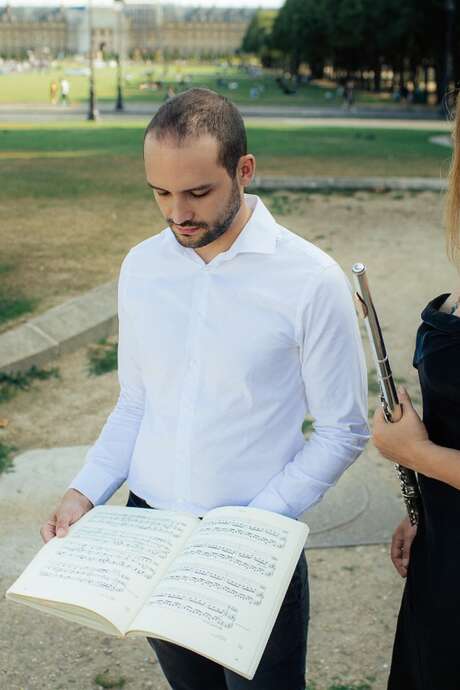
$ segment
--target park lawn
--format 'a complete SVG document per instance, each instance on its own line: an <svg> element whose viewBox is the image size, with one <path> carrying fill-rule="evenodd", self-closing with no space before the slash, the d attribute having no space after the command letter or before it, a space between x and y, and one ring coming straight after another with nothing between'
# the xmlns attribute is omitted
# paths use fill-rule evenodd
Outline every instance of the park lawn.
<svg viewBox="0 0 460 690"><path fill-rule="evenodd" d="M3 292L29 302L32 310L0 323L0 330L16 325L32 314L37 314L97 285L116 278L122 258L133 245L162 229L164 224L145 182L142 161L142 123L124 121L116 124L108 122L47 125L0 125L0 235L2 246L0 265L0 303ZM430 176L439 177L447 173L449 150L427 142L435 132L341 128L252 126L248 124L249 148L257 157L259 175L361 176L366 175ZM275 213L280 213L285 203L277 193L264 196ZM308 207L308 194L293 195L296 205Z"/></svg>
<svg viewBox="0 0 460 690"><path fill-rule="evenodd" d="M210 88L229 96L238 104L302 106L341 106L341 99L336 93L336 85L324 83L300 84L296 94L284 95L275 81L276 73L265 70L261 77L253 78L235 66L221 67L217 64L196 63L179 61L161 64L147 63L127 63L123 69L123 85L126 102L158 103L163 101L169 84L179 91L195 86ZM58 81L65 75L71 86L70 103L82 103L88 100L88 76L74 72L86 69L86 61L75 62L65 61L41 71L0 74L0 104L45 104L49 102L49 87L53 79ZM110 66L106 65L95 69L95 84L96 98L101 102L115 101L117 78L115 63ZM372 107L377 107L383 104L387 107L399 108L387 95L355 90L355 102ZM160 80L164 84L158 91L141 90L141 84ZM253 86L262 86L263 90L256 99L251 98L250 91ZM227 87L233 81L239 86L234 90ZM219 85L218 79L224 79L226 86Z"/></svg>

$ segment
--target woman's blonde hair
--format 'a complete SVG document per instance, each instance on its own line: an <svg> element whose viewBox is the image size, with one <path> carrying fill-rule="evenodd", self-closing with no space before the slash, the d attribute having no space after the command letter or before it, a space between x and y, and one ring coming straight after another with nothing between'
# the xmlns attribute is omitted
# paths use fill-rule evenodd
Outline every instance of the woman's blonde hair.
<svg viewBox="0 0 460 690"><path fill-rule="evenodd" d="M448 187L445 206L445 220L447 249L450 259L455 263L460 266L460 92L456 99L456 109L452 134L453 146L453 150L448 179Z"/></svg>

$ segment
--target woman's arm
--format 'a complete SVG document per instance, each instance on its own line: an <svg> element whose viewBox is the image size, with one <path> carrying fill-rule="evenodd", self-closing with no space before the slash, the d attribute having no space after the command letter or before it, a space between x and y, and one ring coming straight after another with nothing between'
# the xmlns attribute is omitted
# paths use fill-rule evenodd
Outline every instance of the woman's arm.
<svg viewBox="0 0 460 690"><path fill-rule="evenodd" d="M403 415L400 421L389 424L385 422L382 409L380 407L375 411L373 429L373 440L374 444L383 456L397 463L421 473L426 476L442 481L460 490L460 451L436 445L430 441L425 427L413 406L410 398L405 388L400 388L398 392L400 400L403 406Z"/></svg>

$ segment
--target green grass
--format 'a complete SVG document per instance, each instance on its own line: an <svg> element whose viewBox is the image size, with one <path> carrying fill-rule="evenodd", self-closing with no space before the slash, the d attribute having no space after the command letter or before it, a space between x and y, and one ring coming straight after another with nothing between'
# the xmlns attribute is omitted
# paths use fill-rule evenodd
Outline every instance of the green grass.
<svg viewBox="0 0 460 690"><path fill-rule="evenodd" d="M107 341L106 339L102 339L96 344L91 346L88 350L88 371L90 375L98 376L117 369L118 362L117 357L118 347L117 343Z"/></svg>
<svg viewBox="0 0 460 690"><path fill-rule="evenodd" d="M145 181L142 157L143 122L126 119L122 121L41 123L35 124L0 124L0 226L2 230L2 255L0 271L0 332L15 325L20 317L32 310L45 310L98 284L115 278L120 261L127 249L165 226ZM251 122L248 127L249 150L256 154L258 175L363 176L367 175L430 176L439 177L447 171L450 151L428 142L434 131L310 126L302 123L292 126ZM276 216L304 210L309 194L278 192L261 194Z"/></svg>
<svg viewBox="0 0 460 690"><path fill-rule="evenodd" d="M20 372L10 373L0 372L0 402L6 402L16 395L21 390L29 390L35 380L46 380L52 378L59 378L60 374L58 368L44 369L40 369L34 365L24 373Z"/></svg>
<svg viewBox="0 0 460 690"><path fill-rule="evenodd" d="M13 465L13 461L11 455L16 449L14 446L6 444L0 440L0 473L11 471Z"/></svg>
<svg viewBox="0 0 460 690"><path fill-rule="evenodd" d="M142 137L145 123L129 121L115 124L109 121L96 123L81 122L70 125L64 122L35 125L0 125L1 196L22 195L37 197L64 197L73 198L110 192L116 195L130 196L140 186L135 178L130 185L123 173L130 166L142 170ZM447 173L451 151L431 143L429 139L436 131L336 127L296 126L248 123L249 150L256 156L258 174L271 174L364 176L368 175L427 176L438 177Z"/></svg>
<svg viewBox="0 0 460 690"><path fill-rule="evenodd" d="M38 300L20 295L13 295L2 292L0 287L0 325L28 313L32 312L36 306Z"/></svg>
<svg viewBox="0 0 460 690"><path fill-rule="evenodd" d="M284 95L274 80L278 72L265 70L261 77L254 78L232 65L224 70L215 64L190 62L186 65L177 65L173 62L161 64L137 63L125 63L123 71L124 75L123 86L126 103L147 102L155 103L162 102L169 85L173 85L177 92L192 87L205 87L221 92L240 104L284 105L295 106L342 106L342 99L336 95L335 84L304 84L299 86L296 94ZM70 74L73 69L87 67L87 63L68 60L56 63L56 66L42 72L25 72L0 75L0 103L49 103L49 86L53 79L58 81L65 75L71 85L70 100L74 103L86 102L88 98L88 76ZM96 97L99 102L115 101L116 95L116 67L105 66L95 70L95 85ZM401 107L390 99L388 95L356 90L355 101L368 107L384 105L393 109ZM164 86L158 91L140 89L141 84L161 80ZM251 99L250 91L253 86L264 87L257 99ZM230 90L227 85L233 81L238 83L238 89ZM218 79L224 79L225 86L218 85Z"/></svg>
<svg viewBox="0 0 460 690"><path fill-rule="evenodd" d="M125 678L121 676L116 676L112 675L107 671L103 671L105 672L95 675L94 681L97 685L103 688L123 688L126 682Z"/></svg>
<svg viewBox="0 0 460 690"><path fill-rule="evenodd" d="M39 301L35 298L27 297L17 288L13 290L10 286L5 286L5 279L1 277L13 272L14 266L7 264L0 264L0 298L0 325L4 324L11 320L33 311Z"/></svg>

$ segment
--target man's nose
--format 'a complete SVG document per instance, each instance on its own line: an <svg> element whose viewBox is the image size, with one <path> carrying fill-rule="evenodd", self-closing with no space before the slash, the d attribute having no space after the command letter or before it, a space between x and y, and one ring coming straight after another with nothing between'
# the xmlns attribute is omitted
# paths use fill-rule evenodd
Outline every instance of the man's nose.
<svg viewBox="0 0 460 690"><path fill-rule="evenodd" d="M187 204L179 201L175 201L177 202L173 202L170 215L170 218L172 218L173 222L179 225L187 221L192 220L193 214L192 210L188 206Z"/></svg>

